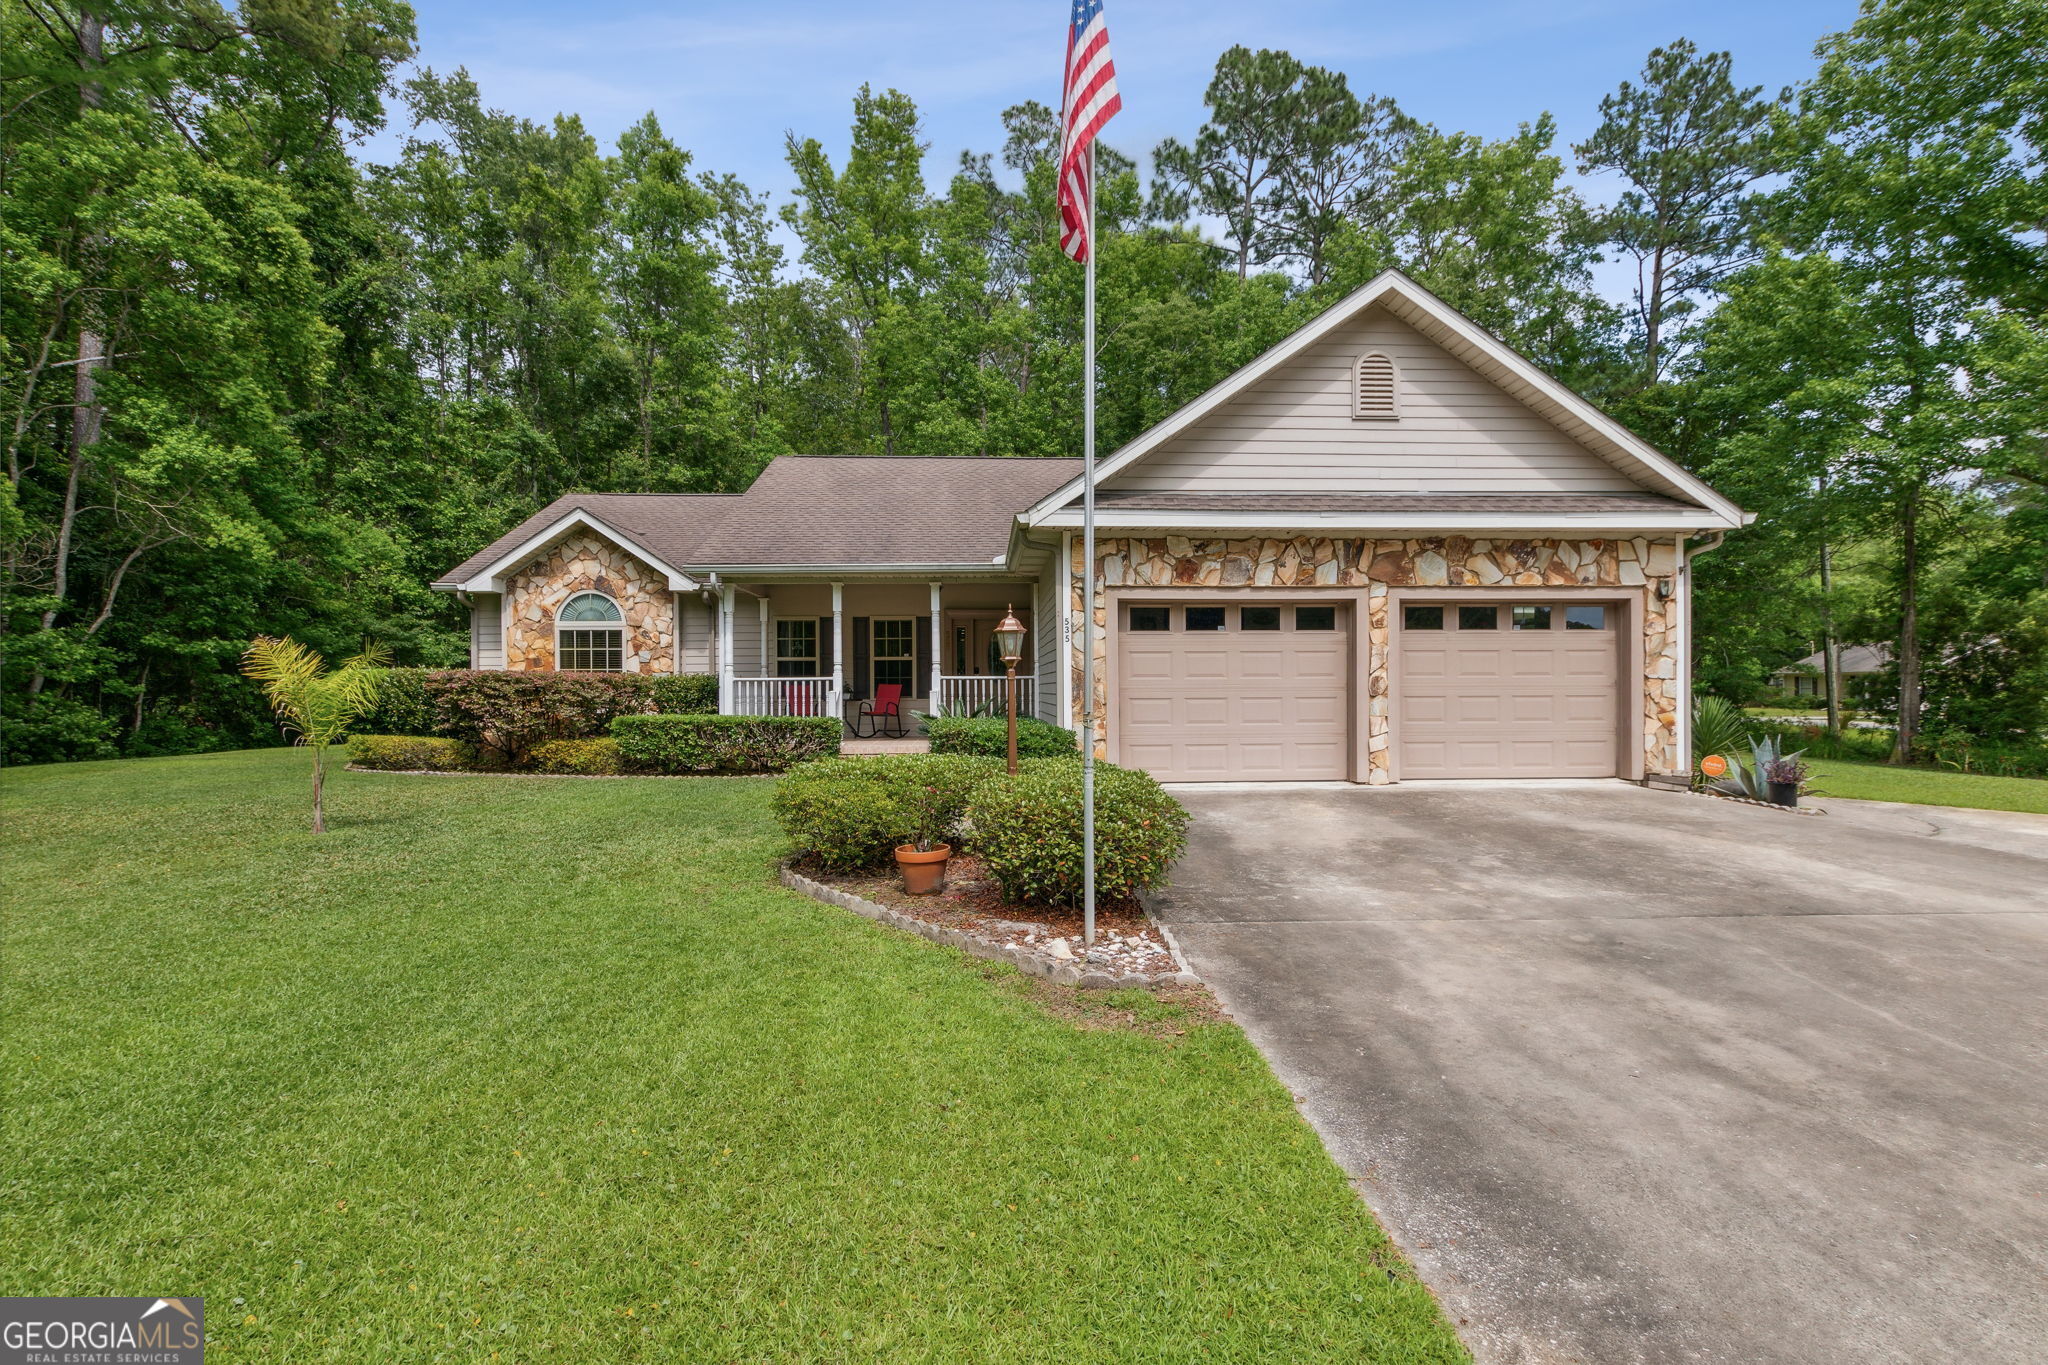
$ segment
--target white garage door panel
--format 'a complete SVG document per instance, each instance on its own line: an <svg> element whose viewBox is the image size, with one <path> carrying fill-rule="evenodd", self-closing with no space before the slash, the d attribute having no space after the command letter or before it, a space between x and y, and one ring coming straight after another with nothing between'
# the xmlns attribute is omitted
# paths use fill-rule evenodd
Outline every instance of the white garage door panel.
<svg viewBox="0 0 2048 1365"><path fill-rule="evenodd" d="M1197 601L1138 605L1142 610L1166 612L1167 630L1132 629L1129 603L1120 609L1116 708L1119 758L1166 781L1341 780L1350 777L1351 641L1347 607L1336 607L1336 630L1298 630L1294 603L1279 604L1281 630L1244 629L1243 606L1270 612L1274 604ZM1187 607L1224 611L1222 630L1189 630Z"/></svg>
<svg viewBox="0 0 2048 1365"><path fill-rule="evenodd" d="M1510 629L1511 614L1504 604L1478 602L1471 606L1497 608L1498 629L1461 628L1460 603L1441 605L1441 629L1403 627L1399 639L1399 698L1394 725L1401 778L1431 778L1612 776L1617 772L1620 608L1608 605L1603 629L1565 629L1563 604L1552 604L1550 629Z"/></svg>

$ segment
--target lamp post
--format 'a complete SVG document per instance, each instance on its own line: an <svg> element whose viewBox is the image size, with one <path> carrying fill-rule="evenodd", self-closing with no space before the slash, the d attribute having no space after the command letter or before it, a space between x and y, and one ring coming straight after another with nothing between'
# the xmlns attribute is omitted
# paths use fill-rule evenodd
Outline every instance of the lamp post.
<svg viewBox="0 0 2048 1365"><path fill-rule="evenodd" d="M1006 666L1007 720L1007 770L1012 776L1018 772L1017 730L1017 699L1016 680L1017 666L1022 657L1025 628L1015 615L1013 607L1006 607L1005 615L996 627L994 632L999 654Z"/></svg>

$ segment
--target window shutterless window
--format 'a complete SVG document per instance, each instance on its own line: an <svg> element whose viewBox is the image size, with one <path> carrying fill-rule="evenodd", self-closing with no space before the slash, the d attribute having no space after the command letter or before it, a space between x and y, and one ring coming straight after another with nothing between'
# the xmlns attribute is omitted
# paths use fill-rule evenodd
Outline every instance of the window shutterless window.
<svg viewBox="0 0 2048 1365"><path fill-rule="evenodd" d="M592 629L564 628L558 631L557 669L567 671L622 671L623 661L621 631L615 627Z"/></svg>
<svg viewBox="0 0 2048 1365"><path fill-rule="evenodd" d="M818 677L818 621L814 618L782 618L775 621L776 659L775 664L776 677Z"/></svg>
<svg viewBox="0 0 2048 1365"><path fill-rule="evenodd" d="M1129 629L1133 631L1156 632L1171 631L1171 609L1163 606L1134 606L1129 609Z"/></svg>
<svg viewBox="0 0 2048 1365"><path fill-rule="evenodd" d="M1223 631L1226 627L1225 619L1226 609L1222 607L1187 607L1185 611L1185 629L1189 631Z"/></svg>
<svg viewBox="0 0 2048 1365"><path fill-rule="evenodd" d="M556 669L566 671L623 671L623 615L616 602L601 593L583 592L572 596L556 614Z"/></svg>
<svg viewBox="0 0 2048 1365"><path fill-rule="evenodd" d="M1462 631L1471 630L1498 630L1498 608L1493 606L1459 606L1458 611L1458 629Z"/></svg>
<svg viewBox="0 0 2048 1365"><path fill-rule="evenodd" d="M900 685L907 693L916 694L914 686L916 623L914 619L877 618L871 622L871 673L873 686Z"/></svg>
<svg viewBox="0 0 2048 1365"><path fill-rule="evenodd" d="M1240 629L1246 631L1279 631L1281 627L1281 609L1273 606L1247 606L1240 609Z"/></svg>
<svg viewBox="0 0 2048 1365"><path fill-rule="evenodd" d="M1512 626L1514 630L1533 630L1546 631L1552 628L1552 608L1547 605L1514 605L1511 609Z"/></svg>
<svg viewBox="0 0 2048 1365"><path fill-rule="evenodd" d="M1444 608L1439 605L1408 605L1403 608L1403 629L1408 630L1424 630L1435 631L1444 629Z"/></svg>
<svg viewBox="0 0 2048 1365"><path fill-rule="evenodd" d="M1295 609L1295 630L1300 631L1334 631L1336 627L1336 608L1332 606L1300 606Z"/></svg>
<svg viewBox="0 0 2048 1365"><path fill-rule="evenodd" d="M1565 611L1565 629L1570 630L1603 630L1606 625L1606 607L1598 605L1584 605L1582 606L1566 606Z"/></svg>

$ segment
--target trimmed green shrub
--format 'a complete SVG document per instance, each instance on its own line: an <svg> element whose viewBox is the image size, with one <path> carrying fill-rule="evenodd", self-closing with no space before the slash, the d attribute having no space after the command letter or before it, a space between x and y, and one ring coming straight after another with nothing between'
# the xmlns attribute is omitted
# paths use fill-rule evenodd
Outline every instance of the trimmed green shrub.
<svg viewBox="0 0 2048 1365"><path fill-rule="evenodd" d="M392 771L465 771L485 768L475 746L465 742L440 737L392 736L359 733L348 737L347 746L350 763L355 767Z"/></svg>
<svg viewBox="0 0 2048 1365"><path fill-rule="evenodd" d="M530 752L530 760L534 770L541 773L608 776L620 775L628 771L617 741L607 737L588 739L568 739L547 741L534 746Z"/></svg>
<svg viewBox="0 0 2048 1365"><path fill-rule="evenodd" d="M427 669L397 667L376 669L375 694L370 708L351 725L351 733L388 736L417 736L429 734L434 730L433 711L426 689Z"/></svg>
<svg viewBox="0 0 2048 1365"><path fill-rule="evenodd" d="M894 755L821 759L795 767L779 783L772 806L796 856L813 858L829 870L845 871L885 865L895 847L907 844L933 845L957 840L967 804L977 786L1003 771L1000 760L968 755Z"/></svg>
<svg viewBox="0 0 2048 1365"><path fill-rule="evenodd" d="M1007 757L1007 723L1005 718L931 716L925 722L933 754L968 754ZM1066 757L1078 759L1079 753L1074 732L1028 717L1020 716L1018 720L1018 750L1020 759Z"/></svg>
<svg viewBox="0 0 2048 1365"><path fill-rule="evenodd" d="M616 717L650 711L652 678L635 674L584 672L458 670L429 674L425 686L434 708L435 731L497 752L516 767L526 764L531 748L548 740L602 737Z"/></svg>
<svg viewBox="0 0 2048 1365"><path fill-rule="evenodd" d="M799 763L838 753L842 722L831 716L629 715L615 718L610 729L630 767L658 773L720 773L781 772Z"/></svg>
<svg viewBox="0 0 2048 1365"><path fill-rule="evenodd" d="M966 809L972 848L1008 900L1019 903L1069 906L1079 902L1083 890L1082 765L1042 759L1025 766L1017 777L997 776L977 787ZM1171 863L1184 851L1188 813L1149 774L1096 763L1096 840L1097 890L1100 897L1120 900L1164 881Z"/></svg>
<svg viewBox="0 0 2048 1365"><path fill-rule="evenodd" d="M718 710L718 677L710 674L683 674L679 675L657 675L650 680L651 710L663 714L716 714Z"/></svg>

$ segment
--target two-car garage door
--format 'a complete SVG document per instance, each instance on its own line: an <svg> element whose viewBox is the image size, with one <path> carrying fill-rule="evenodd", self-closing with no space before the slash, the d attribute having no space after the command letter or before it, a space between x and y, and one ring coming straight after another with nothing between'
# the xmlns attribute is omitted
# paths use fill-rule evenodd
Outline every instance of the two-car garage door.
<svg viewBox="0 0 2048 1365"><path fill-rule="evenodd" d="M1174 781L1352 780L1355 760L1354 625L1350 603L1187 602L1120 604L1115 672L1117 753L1121 761ZM1620 609L1614 604L1496 599L1491 601L1404 603L1392 639L1396 704L1388 726L1400 778L1599 777L1617 773Z"/></svg>

